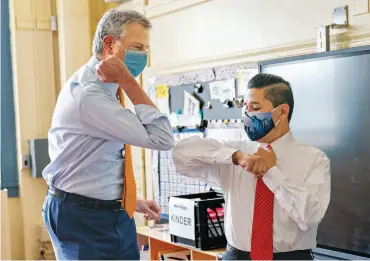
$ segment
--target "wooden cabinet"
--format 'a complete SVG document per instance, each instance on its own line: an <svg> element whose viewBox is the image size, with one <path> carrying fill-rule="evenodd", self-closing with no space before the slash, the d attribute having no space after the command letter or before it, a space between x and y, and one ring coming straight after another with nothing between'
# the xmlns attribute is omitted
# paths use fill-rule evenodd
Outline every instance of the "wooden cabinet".
<svg viewBox="0 0 370 261"><path fill-rule="evenodd" d="M86 63L92 54L92 42L95 32L97 24L100 19L106 11L118 5L117 3L106 3L102 0L57 0L58 23L60 58L60 81L62 85L66 82L71 75L81 66Z"/></svg>
<svg viewBox="0 0 370 261"><path fill-rule="evenodd" d="M28 150L27 140L34 138L45 138L50 127L51 123L51 119L57 95L55 76L55 56L58 56L54 49L54 39L50 24L50 19L52 15L52 0L14 0L10 2L11 21L12 41L12 54L15 97L17 111L18 139L22 143L20 152L26 154Z"/></svg>
<svg viewBox="0 0 370 261"><path fill-rule="evenodd" d="M95 33L96 27L99 21L106 11L107 11L120 5L116 2L109 2L107 3L101 0L89 0L89 11L90 31L90 42L92 42Z"/></svg>

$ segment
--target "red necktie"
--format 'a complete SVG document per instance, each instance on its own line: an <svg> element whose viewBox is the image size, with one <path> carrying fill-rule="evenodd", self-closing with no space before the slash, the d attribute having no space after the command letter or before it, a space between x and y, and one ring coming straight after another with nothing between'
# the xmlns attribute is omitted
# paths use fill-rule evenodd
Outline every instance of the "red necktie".
<svg viewBox="0 0 370 261"><path fill-rule="evenodd" d="M253 224L252 228L251 249L251 260L273 260L273 218L274 198L274 194L270 190L265 184L262 179L263 178L258 178L256 187L254 209Z"/></svg>

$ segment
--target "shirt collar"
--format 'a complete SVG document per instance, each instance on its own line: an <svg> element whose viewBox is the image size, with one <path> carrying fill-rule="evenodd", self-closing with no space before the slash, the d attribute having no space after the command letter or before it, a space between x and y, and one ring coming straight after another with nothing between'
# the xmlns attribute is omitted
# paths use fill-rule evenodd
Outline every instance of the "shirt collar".
<svg viewBox="0 0 370 261"><path fill-rule="evenodd" d="M95 81L96 82L104 88L106 88L115 96L117 96L117 93L119 85L116 83L104 83L99 80L96 75L96 66L100 61L94 54L89 60L86 65L92 75L90 76L93 76L91 80Z"/></svg>
<svg viewBox="0 0 370 261"><path fill-rule="evenodd" d="M89 60L87 63L87 67L91 70L92 73L93 71L94 75L96 71L95 67L100 61L94 54Z"/></svg>
<svg viewBox="0 0 370 261"><path fill-rule="evenodd" d="M277 158L281 158L286 150L290 145L294 139L294 138L290 129L287 133L275 141L270 144L265 144L261 143L260 146L265 147L266 147L269 145L270 145L275 153Z"/></svg>

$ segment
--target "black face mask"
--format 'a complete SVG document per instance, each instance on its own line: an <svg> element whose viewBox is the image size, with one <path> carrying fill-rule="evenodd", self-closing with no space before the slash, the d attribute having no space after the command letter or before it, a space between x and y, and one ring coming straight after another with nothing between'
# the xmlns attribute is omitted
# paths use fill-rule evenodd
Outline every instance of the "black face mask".
<svg viewBox="0 0 370 261"><path fill-rule="evenodd" d="M255 141L259 140L265 136L278 124L280 120L275 124L274 123L272 117L272 113L276 108L270 112L255 112L247 113L246 111L244 117L243 115L244 128L248 136L251 141Z"/></svg>

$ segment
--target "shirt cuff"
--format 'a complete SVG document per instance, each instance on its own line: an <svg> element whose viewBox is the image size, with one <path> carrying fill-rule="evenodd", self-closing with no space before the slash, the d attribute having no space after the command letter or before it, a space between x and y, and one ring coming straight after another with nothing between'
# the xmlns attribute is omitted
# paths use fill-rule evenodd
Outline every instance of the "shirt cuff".
<svg viewBox="0 0 370 261"><path fill-rule="evenodd" d="M161 118L167 118L166 114L162 113L157 109L149 105L143 104L139 104L134 106L135 111L137 116L144 125L152 123L152 122Z"/></svg>
<svg viewBox="0 0 370 261"><path fill-rule="evenodd" d="M222 147L217 154L215 161L215 164L224 165L229 164L233 164L232 160L232 156L235 152L239 151L238 150L230 148L224 147Z"/></svg>
<svg viewBox="0 0 370 261"><path fill-rule="evenodd" d="M285 176L277 166L273 166L275 167L270 168L262 178L267 187L274 193L279 185L283 182L282 181L286 179L286 177Z"/></svg>

